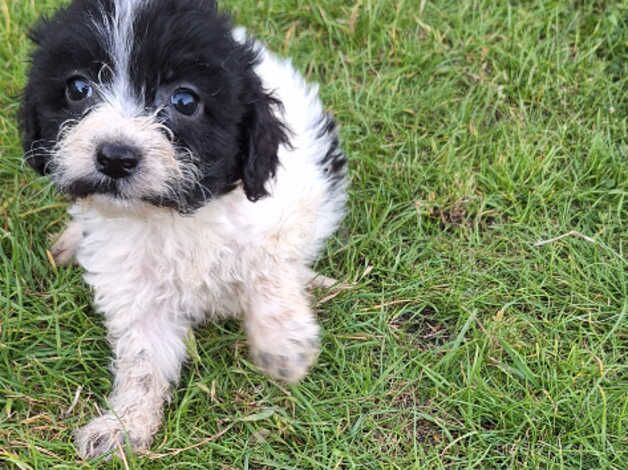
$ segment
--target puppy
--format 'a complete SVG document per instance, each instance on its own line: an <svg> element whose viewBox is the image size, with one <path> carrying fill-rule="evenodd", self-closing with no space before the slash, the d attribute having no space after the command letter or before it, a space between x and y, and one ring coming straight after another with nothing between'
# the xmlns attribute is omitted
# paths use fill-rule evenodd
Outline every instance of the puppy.
<svg viewBox="0 0 628 470"><path fill-rule="evenodd" d="M19 115L27 161L38 172L50 177L59 191L72 198L71 223L52 250L59 264L75 260L85 269L85 280L93 288L95 308L103 314L113 352L114 385L108 403L109 410L76 432L76 443L81 456L89 458L111 451L127 440L135 450L146 450L159 426L171 385L178 379L186 353L184 340L189 329L206 320L234 316L242 318L253 362L268 375L281 381L296 382L304 376L319 353L319 329L305 289L313 274L310 267L343 217L346 195L346 159L339 146L335 122L322 106L315 86L308 86L289 61L281 60L231 24L211 0L76 0L33 28L34 53Z"/></svg>

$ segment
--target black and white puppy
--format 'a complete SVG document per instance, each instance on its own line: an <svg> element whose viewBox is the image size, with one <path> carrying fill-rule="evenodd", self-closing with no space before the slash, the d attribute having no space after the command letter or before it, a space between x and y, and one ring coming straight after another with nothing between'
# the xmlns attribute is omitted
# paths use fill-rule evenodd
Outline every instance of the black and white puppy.
<svg viewBox="0 0 628 470"><path fill-rule="evenodd" d="M114 449L127 438L135 450L147 449L160 423L171 384L176 382L186 354L184 340L190 328L205 320L237 315L243 319L253 361L268 375L291 383L301 379L316 359L319 349L319 329L305 289L313 276L310 267L343 216L346 194L346 160L340 149L334 122L321 106L316 87L308 85L288 61L278 58L229 22L210 0L76 0L34 28L32 37L36 45L20 114L27 161L74 201L70 211L72 220L52 251L59 264L78 260L95 295L95 307L103 313L114 354L115 379L108 411L78 431L76 441L81 456L92 457Z"/></svg>

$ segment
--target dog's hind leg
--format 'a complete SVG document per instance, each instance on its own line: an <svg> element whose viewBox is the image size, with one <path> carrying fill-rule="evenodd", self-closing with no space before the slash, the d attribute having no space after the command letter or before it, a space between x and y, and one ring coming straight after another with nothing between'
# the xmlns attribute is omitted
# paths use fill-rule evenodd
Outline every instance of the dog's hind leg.
<svg viewBox="0 0 628 470"><path fill-rule="evenodd" d="M83 237L81 225L77 222L73 220L67 226L52 246L50 250L55 263L58 266L68 266L75 263L76 254L82 238Z"/></svg>

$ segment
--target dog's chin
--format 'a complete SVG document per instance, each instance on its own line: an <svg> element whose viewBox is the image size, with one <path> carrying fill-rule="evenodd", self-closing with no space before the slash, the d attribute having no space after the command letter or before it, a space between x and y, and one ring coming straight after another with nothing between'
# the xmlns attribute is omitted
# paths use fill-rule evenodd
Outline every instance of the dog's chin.
<svg viewBox="0 0 628 470"><path fill-rule="evenodd" d="M117 216L131 215L135 213L146 213L147 210L153 209L157 210L157 207L140 199L126 198L105 193L99 193L97 194L92 194L81 199L83 201L87 201L94 208L99 209L102 213Z"/></svg>

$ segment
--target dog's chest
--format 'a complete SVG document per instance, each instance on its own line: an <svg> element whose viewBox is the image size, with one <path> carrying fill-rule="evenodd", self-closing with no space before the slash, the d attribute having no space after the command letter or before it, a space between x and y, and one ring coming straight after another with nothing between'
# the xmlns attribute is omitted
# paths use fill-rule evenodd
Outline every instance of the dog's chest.
<svg viewBox="0 0 628 470"><path fill-rule="evenodd" d="M200 320L206 315L235 314L239 309L237 290L242 277L241 256L242 249L236 233L231 233L233 227L217 226L212 227L195 220L168 216L153 218L105 218L93 212L88 211L75 215L83 229L82 241L77 254L77 260L85 270L85 278L94 290L96 307L107 315L123 314L128 316L149 309L189 315Z"/></svg>

